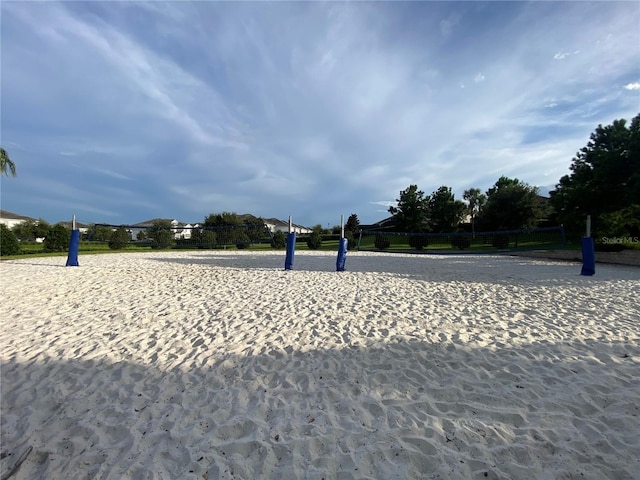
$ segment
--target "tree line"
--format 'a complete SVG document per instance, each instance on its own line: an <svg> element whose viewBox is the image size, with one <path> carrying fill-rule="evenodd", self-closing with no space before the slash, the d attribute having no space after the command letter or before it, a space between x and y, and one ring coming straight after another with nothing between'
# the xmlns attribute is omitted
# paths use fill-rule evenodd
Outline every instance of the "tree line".
<svg viewBox="0 0 640 480"><path fill-rule="evenodd" d="M622 118L606 126L599 125L591 135L588 144L577 153L570 166L571 173L562 177L548 199L539 195L538 188L514 178L502 176L484 194L478 187L464 191L463 198L466 202L456 199L450 187L442 186L428 196L414 184L400 192L395 205L389 208L395 228L408 232L455 232L463 229L493 231L520 229L562 224L570 238L576 239L583 235L587 215L591 215L593 236L597 240L609 236L636 239L640 237L640 113L628 124ZM466 216L470 222L463 222Z"/></svg>
<svg viewBox="0 0 640 480"><path fill-rule="evenodd" d="M415 185L411 185L400 193L396 206L391 206L388 211L392 214L394 227L401 231L408 232L450 233L466 229L492 231L531 228L548 222L550 211L537 189L519 180L501 176L496 183L483 194L480 189L474 188L465 191L463 197L466 202L456 199L450 187L442 186L428 196ZM468 216L469 222L465 221Z"/></svg>

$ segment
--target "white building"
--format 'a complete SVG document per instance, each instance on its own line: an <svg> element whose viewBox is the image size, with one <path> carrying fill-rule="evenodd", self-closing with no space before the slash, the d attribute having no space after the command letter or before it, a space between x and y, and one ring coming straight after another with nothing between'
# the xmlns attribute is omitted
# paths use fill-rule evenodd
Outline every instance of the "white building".
<svg viewBox="0 0 640 480"><path fill-rule="evenodd" d="M4 210L0 210L0 222L6 225L10 229L19 224L25 221L30 221L37 222L38 220L33 218L17 214Z"/></svg>
<svg viewBox="0 0 640 480"><path fill-rule="evenodd" d="M277 231L281 231L285 233L289 233L289 223L284 221L273 218L264 220L267 227L271 232L271 233L275 233ZM312 233L312 229L300 225L292 224L292 232L298 234L307 234Z"/></svg>
<svg viewBox="0 0 640 480"><path fill-rule="evenodd" d="M156 222L169 222L175 239L190 239L192 234L192 230L201 226L197 223L193 224L180 222L175 219L153 219L147 221L141 222L131 226L127 227L127 229L131 235L132 240L136 240L138 235L141 231L146 235L149 228L153 227Z"/></svg>

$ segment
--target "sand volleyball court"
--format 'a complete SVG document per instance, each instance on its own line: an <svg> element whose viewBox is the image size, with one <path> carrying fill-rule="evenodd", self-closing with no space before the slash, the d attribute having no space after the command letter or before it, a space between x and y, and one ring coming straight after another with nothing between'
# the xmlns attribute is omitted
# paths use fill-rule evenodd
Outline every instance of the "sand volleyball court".
<svg viewBox="0 0 640 480"><path fill-rule="evenodd" d="M64 267L64 257L0 262L1 327L1 476L17 479L640 479L640 268L598 264L595 277L580 277L580 264L495 256L422 256L349 253L346 272L335 273L335 253L297 252L293 271L284 271L284 252L168 252L80 256L80 267Z"/></svg>

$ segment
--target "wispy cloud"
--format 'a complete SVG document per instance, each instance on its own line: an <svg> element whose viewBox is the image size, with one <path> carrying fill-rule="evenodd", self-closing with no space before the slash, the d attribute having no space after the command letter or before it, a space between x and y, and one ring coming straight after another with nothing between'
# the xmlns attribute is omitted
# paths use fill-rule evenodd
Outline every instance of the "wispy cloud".
<svg viewBox="0 0 640 480"><path fill-rule="evenodd" d="M226 210L285 217L292 213L300 224L332 223L342 213L357 213L363 223L376 222L402 189L413 183L429 194L441 185L451 186L458 197L469 187L487 188L503 173L537 185L548 185L567 172L574 153L585 144L595 125L638 114L637 75L640 7L633 3L514 3L509 5L442 2L377 3L215 2L114 2L43 3L3 2L3 79L2 143L24 146L15 150L19 176L2 184L3 206L27 215L67 218L72 196L114 220L129 223L160 216L196 222L211 212ZM37 209L27 199L42 198Z"/></svg>

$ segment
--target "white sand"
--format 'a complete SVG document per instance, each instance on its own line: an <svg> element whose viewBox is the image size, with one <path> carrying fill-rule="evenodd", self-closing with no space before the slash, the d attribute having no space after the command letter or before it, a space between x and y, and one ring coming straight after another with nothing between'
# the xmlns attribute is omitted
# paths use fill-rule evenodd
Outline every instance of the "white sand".
<svg viewBox="0 0 640 480"><path fill-rule="evenodd" d="M64 257L0 262L2 313L1 368L1 475L6 475L19 460L25 459L11 479L133 478L265 479L468 479L639 479L640 469L640 268L598 264L595 277L580 276L580 265L507 257L481 256L419 256L348 253L347 272L335 273L335 253L296 252L294 271L284 271L284 252L169 252L80 256L80 267L64 268Z"/></svg>

